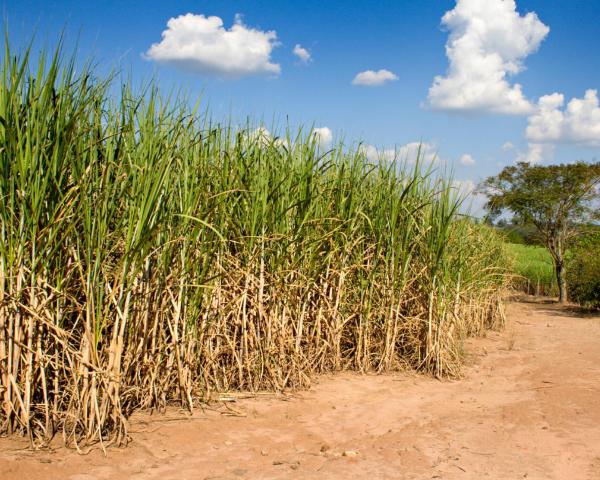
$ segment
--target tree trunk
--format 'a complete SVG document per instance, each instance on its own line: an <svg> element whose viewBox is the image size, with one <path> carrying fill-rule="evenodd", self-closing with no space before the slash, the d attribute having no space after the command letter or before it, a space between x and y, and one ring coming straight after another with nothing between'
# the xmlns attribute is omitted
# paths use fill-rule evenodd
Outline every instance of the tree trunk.
<svg viewBox="0 0 600 480"><path fill-rule="evenodd" d="M564 260L562 258L555 260L555 268L557 283L559 290L559 303L564 304L567 302L567 291L566 274L566 270L564 264Z"/></svg>
<svg viewBox="0 0 600 480"><path fill-rule="evenodd" d="M553 259L556 278L559 291L559 303L564 305L567 301L567 292L566 271L564 255L564 232L554 231L553 234L547 237L547 247Z"/></svg>

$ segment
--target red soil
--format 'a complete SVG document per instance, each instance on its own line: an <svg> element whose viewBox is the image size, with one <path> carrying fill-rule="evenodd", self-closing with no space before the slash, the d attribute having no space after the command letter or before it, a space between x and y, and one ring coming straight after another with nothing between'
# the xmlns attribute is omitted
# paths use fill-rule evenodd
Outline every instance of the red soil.
<svg viewBox="0 0 600 480"><path fill-rule="evenodd" d="M0 478L4 480L50 479L277 479L345 479L356 478L383 479L600 479L600 317L584 317L547 303L513 303L507 307L508 323L505 333L489 333L487 337L468 342L469 361L463 380L439 381L422 376L403 374L378 376L349 374L321 377L310 390L287 397L263 396L240 400L212 410L198 411L190 421L174 411L165 416L136 415L131 421L132 443L126 449L109 449L107 458L98 448L83 456L63 447L41 452L29 451L25 440L0 438Z"/></svg>

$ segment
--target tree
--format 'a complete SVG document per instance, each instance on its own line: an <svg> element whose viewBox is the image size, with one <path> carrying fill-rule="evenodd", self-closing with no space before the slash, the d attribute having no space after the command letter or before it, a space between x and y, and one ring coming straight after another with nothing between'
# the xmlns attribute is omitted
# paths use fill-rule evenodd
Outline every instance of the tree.
<svg viewBox="0 0 600 480"><path fill-rule="evenodd" d="M535 226L553 259L556 277L559 290L559 303L567 302L567 292L565 258L565 251L570 240L577 235L579 225L599 219L598 201L600 194L600 162L594 163L576 162L578 163L546 166L540 166L521 163L504 168L500 174L489 178L480 185L479 191L487 195L488 199L486 207L492 217L511 212L517 221L530 222Z"/></svg>
<svg viewBox="0 0 600 480"><path fill-rule="evenodd" d="M568 257L568 275L569 295L571 299L576 301L582 305L593 308L600 309L600 226L595 225L590 228L586 228L584 234L580 236L570 249Z"/></svg>

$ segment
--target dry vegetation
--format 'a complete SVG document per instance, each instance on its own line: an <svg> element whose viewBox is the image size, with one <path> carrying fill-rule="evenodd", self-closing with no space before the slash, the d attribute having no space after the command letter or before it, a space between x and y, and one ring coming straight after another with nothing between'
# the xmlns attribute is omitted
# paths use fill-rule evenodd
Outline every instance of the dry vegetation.
<svg viewBox="0 0 600 480"><path fill-rule="evenodd" d="M26 56L14 57L6 50L0 88L0 432L27 434L37 446L60 432L70 447L98 441L103 445L127 443L127 418L135 408L163 409L171 401L189 409L216 391L299 388L307 385L314 373L346 369L382 372L410 366L440 376L458 373L462 338L504 321L498 292L503 283L502 244L493 232L456 216L460 201L450 179L439 176L417 160L369 163L359 149L338 148L321 153L309 131L278 140L215 124L190 109L182 99L162 98L152 85L140 96L125 85L115 101L113 84L56 57L33 67Z"/></svg>

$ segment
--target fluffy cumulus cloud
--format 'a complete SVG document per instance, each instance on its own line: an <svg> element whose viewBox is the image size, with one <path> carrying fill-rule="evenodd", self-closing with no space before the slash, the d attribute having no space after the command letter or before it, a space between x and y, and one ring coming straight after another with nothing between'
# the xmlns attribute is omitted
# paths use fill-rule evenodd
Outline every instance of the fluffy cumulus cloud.
<svg viewBox="0 0 600 480"><path fill-rule="evenodd" d="M533 164L539 164L551 160L554 153L554 146L549 144L535 143L528 143L527 151L523 152L519 152L516 158L515 162L523 162Z"/></svg>
<svg viewBox="0 0 600 480"><path fill-rule="evenodd" d="M324 150L330 148L332 144L333 136L331 129L327 127L320 127L313 129L312 133L319 147Z"/></svg>
<svg viewBox="0 0 600 480"><path fill-rule="evenodd" d="M307 64L312 61L312 57L310 53L307 49L303 47L299 44L296 44L293 49L293 53L299 60L302 64Z"/></svg>
<svg viewBox="0 0 600 480"><path fill-rule="evenodd" d="M438 160L437 150L435 146L427 143L413 142L395 148L383 149L379 149L372 145L367 144L360 147L362 151L370 161L388 161L397 160L413 162L420 158L427 163L431 163Z"/></svg>
<svg viewBox="0 0 600 480"><path fill-rule="evenodd" d="M392 161L399 158L398 150L394 148L378 148L373 145L365 144L366 145L361 145L360 150L366 157L369 161L373 162L382 161Z"/></svg>
<svg viewBox="0 0 600 480"><path fill-rule="evenodd" d="M485 211L484 207L487 201L487 197L485 195L477 193L476 190L477 185L471 180L455 180L453 183L453 187L458 191L459 195L465 199L461 206L461 212L478 217L482 217Z"/></svg>
<svg viewBox="0 0 600 480"><path fill-rule="evenodd" d="M188 13L168 20L167 29L162 32L162 40L152 45L144 55L147 59L177 67L190 72L213 75L221 77L238 77L255 74L265 74L275 76L280 73L280 65L271 62L271 52L277 44L277 34L273 31L263 31L248 27L242 23L241 19L238 15L230 29L225 28L222 19L216 16L207 16Z"/></svg>
<svg viewBox="0 0 600 480"><path fill-rule="evenodd" d="M513 150L515 147L513 143L509 141L506 141L502 146L502 150L506 152L507 151Z"/></svg>
<svg viewBox="0 0 600 480"><path fill-rule="evenodd" d="M248 137L249 142L253 143L257 142L261 144L266 145L270 144L273 139L271 132L263 126L261 126L248 133L247 137Z"/></svg>
<svg viewBox="0 0 600 480"><path fill-rule="evenodd" d="M446 49L449 65L446 76L437 76L429 90L429 105L436 109L452 111L479 111L506 114L530 114L534 108L530 101L524 96L520 85L509 81L511 76L521 72L524 68L523 63L527 56L535 52L549 32L549 28L541 22L535 13L531 12L522 16L517 12L515 0L457 0L455 8L447 12L442 19L442 24L448 29L449 33Z"/></svg>
<svg viewBox="0 0 600 480"><path fill-rule="evenodd" d="M564 108L565 101L564 95L556 93L541 97L536 112L528 118L528 124L525 136L532 142L545 143L558 143L582 145L596 147L600 146L600 106L597 91L589 89L582 98L572 98Z"/></svg>
<svg viewBox="0 0 600 480"><path fill-rule="evenodd" d="M368 160L373 162L378 161L391 161L397 158L397 149L381 149L369 144L365 144L360 146L360 151L365 155Z"/></svg>
<svg viewBox="0 0 600 480"><path fill-rule="evenodd" d="M461 165L466 166L471 166L475 165L476 162L474 158L469 154L466 154L462 155L459 161Z"/></svg>
<svg viewBox="0 0 600 480"><path fill-rule="evenodd" d="M284 147L287 149L293 148L294 144L289 142L285 137L274 136L273 133L263 126L259 127L246 133L244 141L249 145L257 145L261 147L268 147L272 144L278 147ZM332 130L325 126L323 127L314 128L311 133L315 140L318 148L325 150L329 149L332 146L333 136Z"/></svg>
<svg viewBox="0 0 600 480"><path fill-rule="evenodd" d="M462 194L467 195L472 194L475 190L476 188L476 184L471 180L454 180L453 183L453 187L461 192Z"/></svg>
<svg viewBox="0 0 600 480"><path fill-rule="evenodd" d="M398 80L398 76L392 72L388 70L384 69L377 70L379 71L368 70L358 73L355 77L352 82L353 85L374 87L381 86L389 82Z"/></svg>
<svg viewBox="0 0 600 480"><path fill-rule="evenodd" d="M263 126L261 126L251 131L243 131L243 144L245 147L256 146L263 148L267 148L273 145L277 147L282 147L289 149L291 146L286 138L278 137L274 137L272 133L268 129Z"/></svg>
<svg viewBox="0 0 600 480"><path fill-rule="evenodd" d="M433 144L417 142L413 142L401 146L398 150L399 158L411 161L415 160L419 157L426 162L429 163L439 160L438 156L437 147Z"/></svg>

